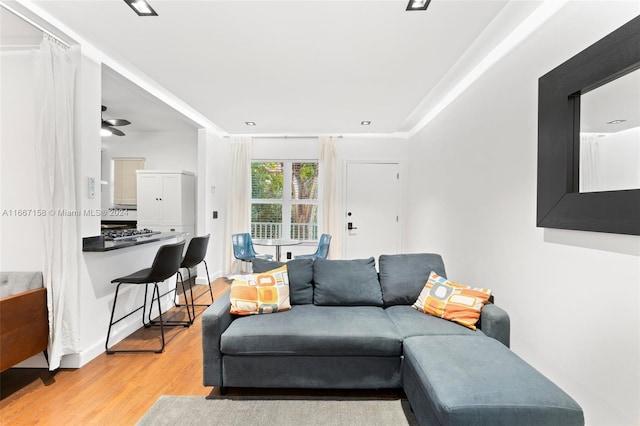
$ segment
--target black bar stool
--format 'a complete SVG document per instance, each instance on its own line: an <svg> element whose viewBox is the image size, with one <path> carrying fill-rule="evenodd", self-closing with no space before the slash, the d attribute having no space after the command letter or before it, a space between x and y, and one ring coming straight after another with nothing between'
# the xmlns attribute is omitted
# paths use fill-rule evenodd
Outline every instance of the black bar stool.
<svg viewBox="0 0 640 426"><path fill-rule="evenodd" d="M190 287L192 311L193 319L195 319L195 306L208 306L211 304L195 304L192 290L191 281L190 269L201 263L204 263L207 276L207 282L209 287L209 291L212 304L214 300L208 268L205 258L208 246L210 235L208 235L192 238L190 242L185 255L181 263L180 268L187 268ZM184 291L184 283L183 285L183 293ZM185 302L186 300L186 292L185 294Z"/></svg>
<svg viewBox="0 0 640 426"><path fill-rule="evenodd" d="M105 345L106 353L111 354L119 352L150 352L159 353L163 352L165 344L164 329L164 325L178 325L189 326L192 321L188 308L187 310L189 321L173 322L163 321L162 316L162 310L160 302L160 294L158 283L162 282L176 274L180 275L179 268L185 241L174 244L169 244L161 246L158 251L151 267L140 270L129 275L112 280L112 283L118 283L116 289L112 311ZM162 344L159 349L141 350L117 350L109 349L109 339L112 326L136 312L142 308L142 323L145 328L155 325L159 325L161 330L161 336ZM126 315L114 321L114 317L119 289L122 284L145 284L145 292L143 305ZM145 324L145 316L148 287L149 284L154 284L153 292L149 314L149 322ZM154 300L157 300L157 305L159 312L159 321L153 323L150 318Z"/></svg>

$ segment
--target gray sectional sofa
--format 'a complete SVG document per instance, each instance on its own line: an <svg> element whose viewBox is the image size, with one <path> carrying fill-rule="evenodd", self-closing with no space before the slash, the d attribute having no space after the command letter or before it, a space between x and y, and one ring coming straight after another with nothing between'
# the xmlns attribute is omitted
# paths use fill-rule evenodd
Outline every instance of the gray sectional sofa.
<svg viewBox="0 0 640 426"><path fill-rule="evenodd" d="M491 302L485 305L475 331L452 322L419 312L412 307L432 271L447 277L441 257L435 254L380 255L377 273L374 259L352 260L297 259L287 263L292 309L271 314L240 316L231 315L229 293L221 297L202 314L204 386L237 387L361 389L366 388L403 388L419 422L423 424L477 425L516 424L549 424L584 425L582 410L574 400L509 350L510 323L507 313ZM255 273L265 272L282 264L257 259L253 265Z"/></svg>

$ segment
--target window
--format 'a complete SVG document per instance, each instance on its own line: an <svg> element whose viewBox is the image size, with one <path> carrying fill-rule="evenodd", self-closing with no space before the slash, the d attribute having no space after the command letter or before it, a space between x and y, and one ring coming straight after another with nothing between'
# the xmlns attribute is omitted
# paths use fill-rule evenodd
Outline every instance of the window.
<svg viewBox="0 0 640 426"><path fill-rule="evenodd" d="M136 170L141 170L145 168L145 158L113 158L113 173L114 193L113 206L135 206L137 203L137 183Z"/></svg>
<svg viewBox="0 0 640 426"><path fill-rule="evenodd" d="M318 240L317 222L318 210L318 162L272 161L270 162L253 162L251 170L252 176L251 229L251 238L290 238L304 240Z"/></svg>

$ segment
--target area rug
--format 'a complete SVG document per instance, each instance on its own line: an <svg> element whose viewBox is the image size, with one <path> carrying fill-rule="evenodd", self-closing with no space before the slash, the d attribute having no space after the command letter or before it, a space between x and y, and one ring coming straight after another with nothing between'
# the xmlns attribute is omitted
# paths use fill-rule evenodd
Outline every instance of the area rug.
<svg viewBox="0 0 640 426"><path fill-rule="evenodd" d="M230 398L210 399L194 396L170 396L162 395L137 424L142 426L149 425L208 425L241 426L262 424L269 425L308 425L327 426L346 425L351 426L362 425L373 426L418 425L406 400L370 399L245 399Z"/></svg>

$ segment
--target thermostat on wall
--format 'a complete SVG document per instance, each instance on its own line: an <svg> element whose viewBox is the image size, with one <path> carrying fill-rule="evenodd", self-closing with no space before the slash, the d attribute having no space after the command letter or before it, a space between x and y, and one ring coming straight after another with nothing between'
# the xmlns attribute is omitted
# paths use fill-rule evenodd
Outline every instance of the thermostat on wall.
<svg viewBox="0 0 640 426"><path fill-rule="evenodd" d="M91 177L89 177L88 180L88 198L92 199L93 198L95 197L95 178Z"/></svg>

